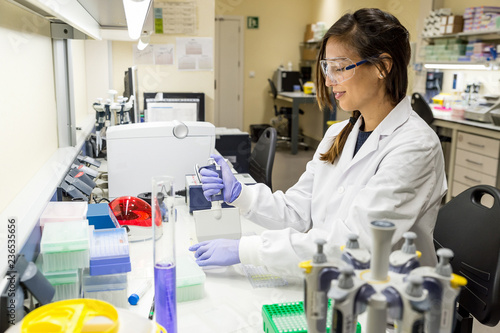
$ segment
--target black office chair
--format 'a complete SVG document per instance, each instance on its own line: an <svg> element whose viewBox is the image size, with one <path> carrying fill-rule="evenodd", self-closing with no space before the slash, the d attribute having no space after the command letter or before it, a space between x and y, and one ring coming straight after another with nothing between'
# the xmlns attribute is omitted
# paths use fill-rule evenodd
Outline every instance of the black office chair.
<svg viewBox="0 0 500 333"><path fill-rule="evenodd" d="M458 195L441 208L438 214L436 226L434 232L434 244L437 249L443 247L451 249L454 253L454 257L451 262L454 273L464 276L467 280L467 285L462 288L459 297L458 321L454 332L472 332L472 325L473 321L471 315L484 325L496 326L500 319L500 190L494 187L486 185L479 185L470 188ZM480 202L483 196L493 198L493 205L489 208Z"/></svg>
<svg viewBox="0 0 500 333"><path fill-rule="evenodd" d="M290 145L291 141L291 130L292 124L291 120L292 114L292 107L280 107L279 110L276 104L276 100L278 93L277 89L272 80L268 78L268 80L273 98L274 113L277 124L272 124L280 134L277 138L277 142L280 143L284 142ZM299 146L304 147L306 151L309 147L303 140L303 137L299 135L298 142ZM284 131L282 129L280 124L284 118L286 121L286 127ZM299 109L299 114L304 114L304 111Z"/></svg>
<svg viewBox="0 0 500 333"><path fill-rule="evenodd" d="M277 131L272 127L268 127L260 136L252 151L249 162L249 174L259 183L265 183L272 191L272 171L274 162L277 138Z"/></svg>
<svg viewBox="0 0 500 333"><path fill-rule="evenodd" d="M420 93L416 92L412 94L411 99L411 105L413 109L426 123L430 125L432 124L434 120L434 116L432 111L430 107L423 96Z"/></svg>

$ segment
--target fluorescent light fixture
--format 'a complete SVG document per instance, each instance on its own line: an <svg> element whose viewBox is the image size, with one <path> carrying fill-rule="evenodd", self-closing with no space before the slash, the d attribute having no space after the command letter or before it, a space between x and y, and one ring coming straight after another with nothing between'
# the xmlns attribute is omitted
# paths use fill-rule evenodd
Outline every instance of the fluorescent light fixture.
<svg viewBox="0 0 500 333"><path fill-rule="evenodd" d="M143 34L140 38L138 42L137 48L142 51L143 50L149 45L150 40L150 36L149 34L145 35Z"/></svg>
<svg viewBox="0 0 500 333"><path fill-rule="evenodd" d="M142 31L148 12L148 10L153 0L123 0L123 3L128 30L129 36L131 39L136 40L140 38Z"/></svg>
<svg viewBox="0 0 500 333"><path fill-rule="evenodd" d="M486 65L482 64L450 64L428 63L430 64L424 64L424 67L428 69L460 69L479 70L487 69L490 68Z"/></svg>

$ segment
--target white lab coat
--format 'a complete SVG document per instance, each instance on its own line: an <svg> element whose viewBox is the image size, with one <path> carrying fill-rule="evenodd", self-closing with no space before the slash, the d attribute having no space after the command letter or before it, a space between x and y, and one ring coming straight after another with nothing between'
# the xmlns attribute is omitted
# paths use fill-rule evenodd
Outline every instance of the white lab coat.
<svg viewBox="0 0 500 333"><path fill-rule="evenodd" d="M285 192L279 191L273 192L263 184L243 186L241 194L232 204L238 207L246 218L268 229L259 236L242 237L239 247L240 260L244 264L263 265L277 273L287 275L302 275L297 263L311 259L316 250L315 240L319 238L326 239L325 253L330 256L338 255L340 245L345 244L349 233L358 233L361 246L371 249L371 233L369 225L371 221L384 220L393 222L397 228L391 241L396 250L402 243L402 234L407 231L414 231L418 237L416 241L417 249L422 252L421 265L432 265L436 263L432 237L438 211L442 199L447 189L441 145L436 133L412 110L409 99L405 97L389 114L372 133L353 158L353 154L361 122L359 118L350 134L340 157L333 165L319 160L320 154L327 151L347 122L336 123L329 128L310 162L296 184Z"/></svg>

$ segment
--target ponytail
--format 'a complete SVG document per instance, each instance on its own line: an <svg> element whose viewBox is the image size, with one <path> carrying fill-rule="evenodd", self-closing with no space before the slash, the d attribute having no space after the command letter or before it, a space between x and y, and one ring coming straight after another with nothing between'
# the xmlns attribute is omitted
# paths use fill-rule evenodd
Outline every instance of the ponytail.
<svg viewBox="0 0 500 333"><path fill-rule="evenodd" d="M320 160L334 164L336 158L340 156L343 150L345 143L357 120L360 117L361 113L357 110L353 112L353 116L350 118L348 123L342 130L335 138L331 147L327 152L320 155Z"/></svg>

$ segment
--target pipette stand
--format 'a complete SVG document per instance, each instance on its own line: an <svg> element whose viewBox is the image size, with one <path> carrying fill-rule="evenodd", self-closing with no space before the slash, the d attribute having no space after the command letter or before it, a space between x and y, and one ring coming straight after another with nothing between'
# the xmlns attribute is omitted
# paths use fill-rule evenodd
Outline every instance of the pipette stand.
<svg viewBox="0 0 500 333"><path fill-rule="evenodd" d="M312 260L300 263L305 273L305 285L304 308L309 333L326 333L328 299L331 299L333 308L330 333L356 333L357 317L366 311L366 324L362 327L364 333L384 333L390 325L394 325L394 332L452 333L455 320L456 301L461 288L468 282L463 277L453 274L449 262L453 255L451 249L438 249L439 262L436 267L420 267L418 259L420 255L414 244L416 233L408 232L403 235L405 242L400 250L391 252L391 239L396 227L393 223L385 221L373 221L371 227L373 240L371 252L360 247L357 235L351 234L339 258L327 258L323 251L326 242L320 239L316 241L317 251Z"/></svg>

